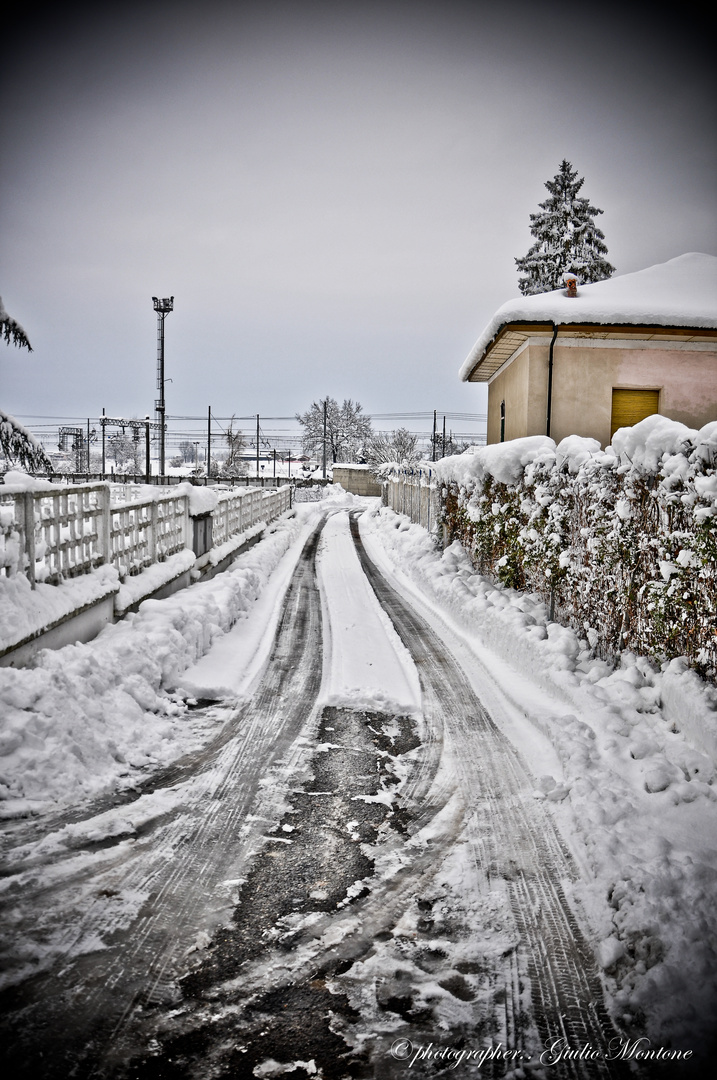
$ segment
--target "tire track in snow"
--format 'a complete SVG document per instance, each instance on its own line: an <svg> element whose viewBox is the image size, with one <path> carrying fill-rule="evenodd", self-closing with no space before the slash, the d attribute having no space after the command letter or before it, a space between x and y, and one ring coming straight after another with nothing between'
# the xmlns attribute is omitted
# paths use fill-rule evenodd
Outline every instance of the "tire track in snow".
<svg viewBox="0 0 717 1080"><path fill-rule="evenodd" d="M553 1073L565 1077L609 1076L618 1071L606 1060L611 1040L620 1038L605 1009L601 984L596 962L565 894L564 884L577 879L575 864L545 807L531 795L534 785L517 752L485 711L459 666L433 629L399 596L368 557L360 537L357 513L351 514L351 531L363 570L417 666L424 698L423 709L428 725L443 731L446 743L454 746L456 766L469 807L469 825L475 859L487 889L504 889L521 938L515 956L508 957L505 966L506 1001L504 1027L509 1043L520 1050L521 979L528 980L533 1019L541 1044L562 1038L572 1050L589 1044L601 1056L595 1061L564 1061Z"/></svg>

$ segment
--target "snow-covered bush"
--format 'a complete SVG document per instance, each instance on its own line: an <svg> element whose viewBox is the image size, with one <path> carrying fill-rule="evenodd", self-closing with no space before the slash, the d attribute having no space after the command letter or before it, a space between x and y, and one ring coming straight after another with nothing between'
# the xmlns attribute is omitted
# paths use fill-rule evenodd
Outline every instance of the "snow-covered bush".
<svg viewBox="0 0 717 1080"><path fill-rule="evenodd" d="M715 680L717 669L717 421L696 431L656 414L638 424L615 432L612 445L603 452L594 440L572 436L557 445L547 437L533 437L490 446L438 463L436 470L444 486L444 521L450 539L459 539L480 571L491 575L507 586L539 593L557 619L584 635L596 655L610 660L626 649L662 661L682 656L703 676Z"/></svg>

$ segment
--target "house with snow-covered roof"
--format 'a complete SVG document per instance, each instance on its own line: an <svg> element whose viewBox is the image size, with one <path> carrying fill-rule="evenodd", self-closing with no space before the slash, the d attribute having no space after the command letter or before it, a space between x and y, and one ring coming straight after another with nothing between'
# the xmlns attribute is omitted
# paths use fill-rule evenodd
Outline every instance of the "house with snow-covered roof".
<svg viewBox="0 0 717 1080"><path fill-rule="evenodd" d="M657 413L697 429L717 418L717 257L699 253L689 253L643 270L586 285L566 278L566 288L511 300L497 310L459 371L462 381L488 383L488 444L533 435L549 435L557 442L571 434L595 438L606 447L615 431Z"/></svg>

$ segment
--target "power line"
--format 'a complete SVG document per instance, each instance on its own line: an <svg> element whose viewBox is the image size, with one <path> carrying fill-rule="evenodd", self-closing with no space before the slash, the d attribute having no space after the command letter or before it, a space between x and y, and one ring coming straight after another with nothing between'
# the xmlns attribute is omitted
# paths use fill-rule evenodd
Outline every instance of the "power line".
<svg viewBox="0 0 717 1080"><path fill-rule="evenodd" d="M408 427L421 445L431 443L434 410L416 411L363 414L374 424L374 434L390 436L397 427ZM302 425L295 415L260 416L259 446L284 452L295 449L302 444ZM207 415L167 414L165 436L167 445L175 455L183 444L207 437ZM61 427L101 423L101 417L94 418L40 414L16 414L35 435L48 446L57 441ZM454 442L469 444L485 441L485 414L436 410L434 414L445 420ZM225 448L226 438L230 424L235 434L241 434L247 446L255 446L257 414L220 416L212 412L210 439L216 440L216 449L220 454ZM156 449L158 442L157 433L152 433L151 443ZM139 424L146 421L142 418L134 418Z"/></svg>
<svg viewBox="0 0 717 1080"><path fill-rule="evenodd" d="M487 418L487 414L462 413L438 409L412 412L364 413L367 417L378 420L387 418L396 419L431 418L434 411L442 417L469 422L484 422ZM14 415L19 419L47 420L59 422L79 422L88 418L86 414L81 416L75 415L71 416L36 414L25 414L15 413ZM206 423L206 416L171 414L167 414L167 421L189 421ZM255 422L257 413L241 416L220 416L212 412L212 420L227 423L233 419ZM260 414L262 421L291 421L298 422L296 415L286 416L265 416ZM135 417L132 419L143 420L143 417Z"/></svg>

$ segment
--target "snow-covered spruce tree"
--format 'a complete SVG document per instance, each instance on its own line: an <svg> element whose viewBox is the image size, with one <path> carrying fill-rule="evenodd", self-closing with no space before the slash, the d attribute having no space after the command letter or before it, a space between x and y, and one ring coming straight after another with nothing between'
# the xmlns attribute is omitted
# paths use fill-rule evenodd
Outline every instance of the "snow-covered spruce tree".
<svg viewBox="0 0 717 1080"><path fill-rule="evenodd" d="M10 415L0 409L0 455L3 459L6 468L18 465L32 473L53 471L52 465L42 446L28 430ZM28 337L22 326L7 313L0 297L0 335L7 343L32 350Z"/></svg>
<svg viewBox="0 0 717 1080"><path fill-rule="evenodd" d="M567 160L563 160L555 177L544 184L551 196L544 202L539 204L540 213L530 215L531 225L530 230L536 241L524 257L514 259L522 276L518 280L522 295L532 295L561 288L563 284L563 275L568 272L575 274L581 283L590 283L606 279L616 270L606 259L607 249L603 232L595 225L594 217L604 211L591 205L587 199L578 195L584 183Z"/></svg>

